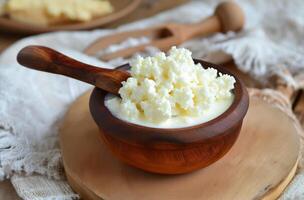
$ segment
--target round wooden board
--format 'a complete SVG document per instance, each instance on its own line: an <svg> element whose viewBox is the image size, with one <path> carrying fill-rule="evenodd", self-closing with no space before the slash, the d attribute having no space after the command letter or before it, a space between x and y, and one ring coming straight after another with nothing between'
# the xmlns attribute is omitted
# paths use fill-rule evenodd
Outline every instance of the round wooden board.
<svg viewBox="0 0 304 200"><path fill-rule="evenodd" d="M111 3L114 9L112 13L99 17L87 22L83 22L73 23L61 25L41 26L29 24L24 23L13 20L6 17L0 17L0 30L7 32L12 32L22 34L34 34L54 31L67 30L83 30L96 28L110 23L123 17L130 13L137 8L141 0L110 0Z"/></svg>
<svg viewBox="0 0 304 200"><path fill-rule="evenodd" d="M224 157L209 167L185 175L161 175L148 173L128 166L115 159L104 146L99 137L98 129L90 115L88 104L90 92L88 92L72 104L66 115L60 131L60 141L65 169L69 182L74 190L85 199L92 200L102 199L109 200L163 200L200 200L204 199L213 200L236 200L259 199L269 200L277 198L292 178L296 169L299 150L299 137L291 119L278 109L257 98L251 98L248 114L246 116L241 133L236 143Z"/></svg>

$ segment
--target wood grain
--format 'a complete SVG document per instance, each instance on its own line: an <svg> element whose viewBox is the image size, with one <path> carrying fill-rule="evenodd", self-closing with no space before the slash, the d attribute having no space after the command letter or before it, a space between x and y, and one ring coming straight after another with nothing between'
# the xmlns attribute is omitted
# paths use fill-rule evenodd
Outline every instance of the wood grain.
<svg viewBox="0 0 304 200"><path fill-rule="evenodd" d="M244 120L244 124L237 142L224 157L212 165L196 172L182 175L166 176L152 174L141 171L123 164L111 156L111 154L100 141L98 128L91 117L88 106L90 91L72 105L67 114L60 132L60 140L65 168L68 179L74 189L89 200L93 199L116 200L133 200L176 199L199 200L203 199L214 200L222 199L247 200L267 198L273 200L278 197L293 175L299 152L299 137L292 121L284 113L261 100L256 98L250 99L249 111Z"/></svg>
<svg viewBox="0 0 304 200"><path fill-rule="evenodd" d="M114 94L118 94L118 91L122 85L121 86L121 82L126 80L131 75L126 71L117 70L111 69L101 68L87 64L81 62L60 53L50 48L42 46L27 46L20 50L17 56L18 63L26 67L37 70L52 73L63 75L91 84L106 91Z"/></svg>

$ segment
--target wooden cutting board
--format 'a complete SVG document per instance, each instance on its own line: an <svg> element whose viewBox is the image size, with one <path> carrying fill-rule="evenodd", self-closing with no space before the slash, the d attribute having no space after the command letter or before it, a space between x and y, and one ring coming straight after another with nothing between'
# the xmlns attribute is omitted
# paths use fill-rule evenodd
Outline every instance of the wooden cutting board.
<svg viewBox="0 0 304 200"><path fill-rule="evenodd" d="M249 107L240 136L231 150L220 160L208 167L189 174L169 176L147 173L123 164L114 158L103 145L99 137L98 130L89 113L88 103L90 92L88 92L72 104L66 115L60 131L60 141L65 169L69 182L74 190L81 195L83 199L94 200L104 199L109 200L163 200L200 200L204 199L213 200L237 200L258 199L271 200L277 198L292 178L296 169L299 150L299 137L291 119L278 109L257 98L251 98Z"/></svg>

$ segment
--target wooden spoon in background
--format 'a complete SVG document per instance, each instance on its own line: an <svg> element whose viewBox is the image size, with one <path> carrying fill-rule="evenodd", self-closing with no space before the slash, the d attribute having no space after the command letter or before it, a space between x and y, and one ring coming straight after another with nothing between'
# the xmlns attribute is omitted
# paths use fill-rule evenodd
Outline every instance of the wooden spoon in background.
<svg viewBox="0 0 304 200"><path fill-rule="evenodd" d="M83 52L92 56L96 56L100 50L107 48L110 45L120 43L131 37L135 38L142 37L148 37L151 41L147 43L115 51L115 52L103 54L100 58L103 60L110 60L119 57L129 57L133 55L137 52L144 51L149 46L155 47L162 51L167 51L173 46L178 45L192 38L199 36L207 36L219 32L238 31L243 28L245 21L244 13L239 5L232 1L227 1L221 3L217 6L213 15L197 23L191 24L187 24L169 23L154 27L139 30L135 30L113 34L100 38L95 41L88 47Z"/></svg>
<svg viewBox="0 0 304 200"><path fill-rule="evenodd" d="M128 72L120 70L100 68L87 64L81 62L71 58L56 51L50 48L42 46L27 46L18 53L17 58L18 63L26 67L37 70L42 71L68 76L76 79L93 85L104 90L113 94L118 94L118 91L121 86L121 82L126 80L130 75Z"/></svg>

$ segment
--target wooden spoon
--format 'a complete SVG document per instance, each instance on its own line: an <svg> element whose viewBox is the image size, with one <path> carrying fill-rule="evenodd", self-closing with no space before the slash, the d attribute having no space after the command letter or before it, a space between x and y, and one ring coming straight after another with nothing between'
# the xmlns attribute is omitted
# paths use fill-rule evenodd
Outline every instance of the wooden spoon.
<svg viewBox="0 0 304 200"><path fill-rule="evenodd" d="M27 46L18 53L17 58L18 63L24 66L29 68L52 73L64 75L93 85L108 92L115 94L118 94L118 91L121 86L121 82L126 80L130 75L128 72L120 70L109 69L101 68L87 64L81 62L64 55L50 48L42 46Z"/></svg>
<svg viewBox="0 0 304 200"><path fill-rule="evenodd" d="M158 48L163 51L167 51L172 46L180 44L185 41L198 36L207 36L219 32L238 31L242 29L245 19L242 9L235 3L231 1L221 3L217 6L213 15L195 24L184 24L170 23L159 26L140 30L136 30L118 33L103 37L95 41L83 51L89 55L96 55L101 50L113 44L121 42L131 37L137 38L140 37L147 37L151 39L151 42L128 48L123 49L112 53L105 54L100 57L103 60L110 60L119 57L128 57L137 52L143 51L147 46L153 46Z"/></svg>

